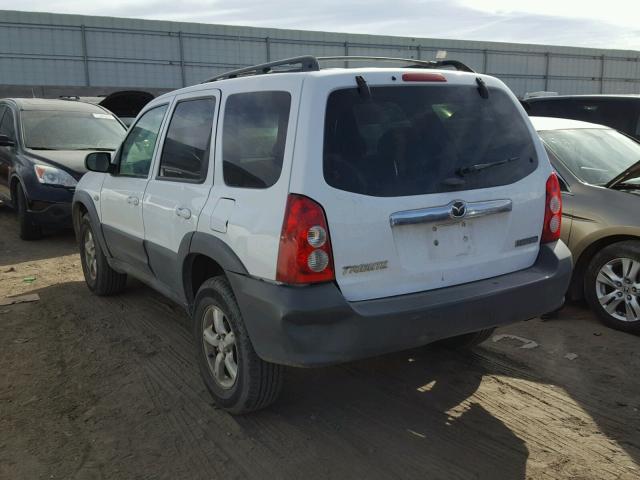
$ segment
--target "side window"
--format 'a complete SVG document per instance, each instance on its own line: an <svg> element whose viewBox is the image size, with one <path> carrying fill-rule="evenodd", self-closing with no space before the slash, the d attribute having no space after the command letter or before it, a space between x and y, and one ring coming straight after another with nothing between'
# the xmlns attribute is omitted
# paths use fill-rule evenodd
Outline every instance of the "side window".
<svg viewBox="0 0 640 480"><path fill-rule="evenodd" d="M129 133L122 145L119 163L119 174L129 176L133 176L146 177L150 167L160 127L168 105L163 105L154 108L144 113Z"/></svg>
<svg viewBox="0 0 640 480"><path fill-rule="evenodd" d="M206 178L210 143L213 125L215 106L215 98L202 98L191 100L181 101L176 106L167 131L160 162L159 178L173 179L200 182Z"/></svg>
<svg viewBox="0 0 640 480"><path fill-rule="evenodd" d="M223 128L223 173L225 183L230 186L248 188L267 188L276 183L280 176L286 140L291 100L291 96L288 92L278 91L265 91L229 95L226 103Z"/></svg>
<svg viewBox="0 0 640 480"><path fill-rule="evenodd" d="M14 115L11 109L4 107L4 116L2 116L2 112L0 112L0 119L1 117L0 126L0 134L5 135L14 140L16 140L16 136L14 120Z"/></svg>

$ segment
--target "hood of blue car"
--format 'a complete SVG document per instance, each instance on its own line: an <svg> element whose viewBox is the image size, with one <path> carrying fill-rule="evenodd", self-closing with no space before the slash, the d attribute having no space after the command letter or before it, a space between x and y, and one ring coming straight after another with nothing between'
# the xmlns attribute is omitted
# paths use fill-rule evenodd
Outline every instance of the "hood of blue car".
<svg viewBox="0 0 640 480"><path fill-rule="evenodd" d="M26 149L29 155L38 161L57 167L61 167L73 174L78 178L88 171L85 166L85 159L88 154L92 152L91 150L40 150Z"/></svg>

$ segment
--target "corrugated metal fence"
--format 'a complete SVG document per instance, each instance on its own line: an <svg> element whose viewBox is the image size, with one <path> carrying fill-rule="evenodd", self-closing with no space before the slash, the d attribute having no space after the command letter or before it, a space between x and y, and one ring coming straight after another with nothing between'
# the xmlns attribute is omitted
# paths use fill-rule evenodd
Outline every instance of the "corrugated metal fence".
<svg viewBox="0 0 640 480"><path fill-rule="evenodd" d="M0 85L46 85L157 88L177 88L199 82L217 73L242 66L304 54L321 56L347 55L395 56L419 59L433 59L438 49L447 50L448 56L465 62L477 71L498 76L519 95L532 91L548 90L566 94L595 93L640 93L640 52L531 45L299 31L83 16L0 11Z"/></svg>

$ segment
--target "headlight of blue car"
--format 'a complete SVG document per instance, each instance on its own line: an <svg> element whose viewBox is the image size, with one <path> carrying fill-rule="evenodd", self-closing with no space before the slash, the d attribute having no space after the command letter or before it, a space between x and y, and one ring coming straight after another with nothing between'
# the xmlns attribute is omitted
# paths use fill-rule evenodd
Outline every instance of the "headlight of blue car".
<svg viewBox="0 0 640 480"><path fill-rule="evenodd" d="M73 177L63 170L51 166L41 165L34 165L36 177L40 183L44 184L61 186L66 187L74 187L77 185L77 181Z"/></svg>

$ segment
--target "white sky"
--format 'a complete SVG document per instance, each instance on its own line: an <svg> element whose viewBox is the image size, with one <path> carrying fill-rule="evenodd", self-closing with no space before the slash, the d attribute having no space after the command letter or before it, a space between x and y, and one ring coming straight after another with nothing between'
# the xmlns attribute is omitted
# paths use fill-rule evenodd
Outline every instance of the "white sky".
<svg viewBox="0 0 640 480"><path fill-rule="evenodd" d="M83 0L0 0L0 9L55 12L227 24L391 35L550 44L591 47L640 50L640 0L532 0L524 2L516 0L260 0L113 0L107 2L94 2Z"/></svg>

